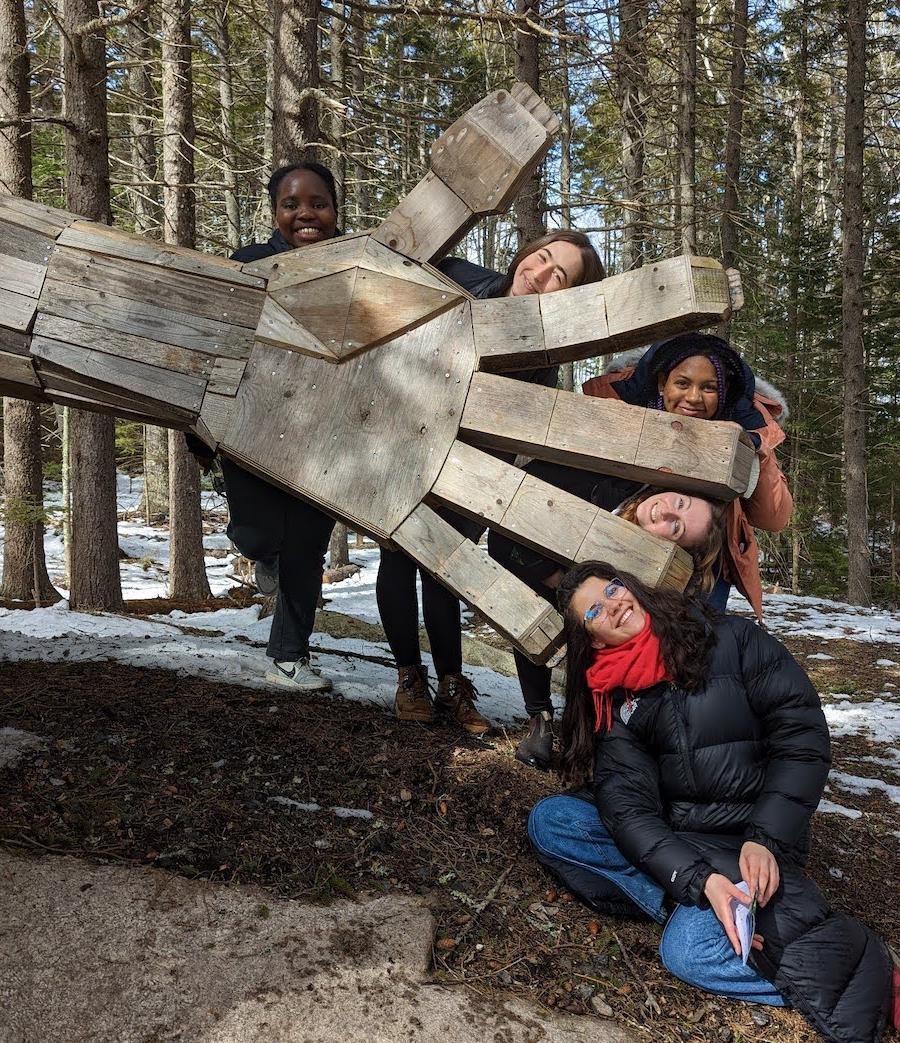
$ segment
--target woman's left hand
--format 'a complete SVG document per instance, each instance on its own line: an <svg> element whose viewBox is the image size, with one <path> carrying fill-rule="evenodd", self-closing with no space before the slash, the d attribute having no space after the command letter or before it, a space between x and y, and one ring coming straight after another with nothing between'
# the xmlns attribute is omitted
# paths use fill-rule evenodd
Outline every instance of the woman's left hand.
<svg viewBox="0 0 900 1043"><path fill-rule="evenodd" d="M775 857L769 849L758 843L747 841L742 845L739 861L741 873L750 890L751 895L756 894L760 906L765 906L778 888L780 881L780 871Z"/></svg>

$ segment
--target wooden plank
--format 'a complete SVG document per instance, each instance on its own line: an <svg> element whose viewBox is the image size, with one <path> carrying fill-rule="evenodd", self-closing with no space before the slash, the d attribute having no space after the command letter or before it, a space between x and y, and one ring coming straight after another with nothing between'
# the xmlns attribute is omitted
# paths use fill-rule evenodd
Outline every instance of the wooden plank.
<svg viewBox="0 0 900 1043"><path fill-rule="evenodd" d="M148 364L191 376L207 377L212 374L217 359L199 352L189 350L143 337L129 335L98 326L72 320L42 312L37 315L34 327L34 336L63 342ZM237 365L244 365L241 360L227 360Z"/></svg>
<svg viewBox="0 0 900 1043"><path fill-rule="evenodd" d="M316 358L320 358L333 363L337 362L337 355L333 353L271 297L268 297L264 305L256 333L257 342L284 350L295 351ZM337 344L335 337L335 349Z"/></svg>
<svg viewBox="0 0 900 1043"><path fill-rule="evenodd" d="M48 279L70 283L108 293L143 304L156 305L163 301L171 309L235 326L256 329L265 298L264 290L234 285L196 275L119 258L109 258L65 247L57 247L49 266Z"/></svg>
<svg viewBox="0 0 900 1043"><path fill-rule="evenodd" d="M0 210L0 253L39 265L46 266L51 256L55 240L51 237L8 222L4 219L2 210Z"/></svg>
<svg viewBox="0 0 900 1043"><path fill-rule="evenodd" d="M21 385L39 388L40 384L31 360L28 356L19 354L12 354L0 351L0 379L8 385Z"/></svg>
<svg viewBox="0 0 900 1043"><path fill-rule="evenodd" d="M239 360L215 358L207 390L219 394L232 396L236 394L246 367L246 362Z"/></svg>
<svg viewBox="0 0 900 1043"><path fill-rule="evenodd" d="M460 424L460 434L471 435L478 445L518 451L517 446L542 445L548 432L557 394L557 390L486 373L477 373L473 375Z"/></svg>
<svg viewBox="0 0 900 1043"><path fill-rule="evenodd" d="M542 481L496 458L463 443L456 442L427 500L442 504L468 517L485 522L491 527L565 565L586 560L607 560L623 570L631 572L648 585L683 589L691 575L692 563L689 555L669 542L644 532L637 526L598 508L591 503Z"/></svg>
<svg viewBox="0 0 900 1043"><path fill-rule="evenodd" d="M32 341L32 355L43 362L50 362L58 369L77 376L82 382L108 390L122 397L144 399L147 405L162 404L166 409L195 413L199 411L206 384L205 378L189 376L131 360L41 337L34 337Z"/></svg>
<svg viewBox="0 0 900 1043"><path fill-rule="evenodd" d="M243 267L244 272L254 272L268 279L268 289L270 293L286 285L307 281L355 267L362 259L368 239L368 232L359 232L301 247L252 262L247 262Z"/></svg>
<svg viewBox="0 0 900 1043"><path fill-rule="evenodd" d="M734 425L672 415L612 400L593 398L516 381L495 374L475 373L460 425L460 437L476 445L506 450L667 488L727 500L743 494L749 480L753 449L743 443L740 430Z"/></svg>
<svg viewBox="0 0 900 1043"><path fill-rule="evenodd" d="M50 363L42 363L39 373L45 396L49 400L80 408L155 425L187 430L191 422L191 414L169 411L155 404L149 411L139 399L116 393L82 381L65 372L59 371Z"/></svg>
<svg viewBox="0 0 900 1043"><path fill-rule="evenodd" d="M587 351L590 355L603 353L609 334L607 323L607 304L603 291L603 283L572 287L563 293L549 293L540 295L537 299L540 303L540 314L549 363L560 363L584 358Z"/></svg>
<svg viewBox="0 0 900 1043"><path fill-rule="evenodd" d="M369 236L359 265L369 270L392 276L402 281L417 283L443 293L449 292L458 298L473 299L468 293L452 280L443 275L440 271L425 263L417 263L385 246Z"/></svg>
<svg viewBox="0 0 900 1043"><path fill-rule="evenodd" d="M451 591L484 616L493 627L535 661L546 661L561 643L562 621L557 612L544 600L536 595L519 579L506 571L424 504L418 506L392 534L393 542L412 556Z"/></svg>
<svg viewBox="0 0 900 1043"><path fill-rule="evenodd" d="M323 355L340 356L350 301L358 275L359 269L355 266L309 283L286 286L270 294L270 298L292 318L303 329L314 336L313 348L321 347ZM269 323L260 322L260 333L271 328Z"/></svg>
<svg viewBox="0 0 900 1043"><path fill-rule="evenodd" d="M19 332L28 332L35 315L38 303L35 298L0 288L0 326Z"/></svg>
<svg viewBox="0 0 900 1043"><path fill-rule="evenodd" d="M30 348L30 336L29 334L0 327L0 350L13 354L28 355Z"/></svg>
<svg viewBox="0 0 900 1043"><path fill-rule="evenodd" d="M0 220L55 239L71 223L80 219L76 215L29 200L14 196L0 196Z"/></svg>
<svg viewBox="0 0 900 1043"><path fill-rule="evenodd" d="M45 403L51 401L42 388L0 379L0 397L6 397L41 403Z"/></svg>
<svg viewBox="0 0 900 1043"><path fill-rule="evenodd" d="M39 297L47 270L47 265L30 262L7 254L0 254L0 288L26 296L35 298Z"/></svg>
<svg viewBox="0 0 900 1043"><path fill-rule="evenodd" d="M528 111L531 116L544 126L548 133L552 135L557 133L560 127L560 119L531 87L519 80L511 86L509 93L516 102Z"/></svg>
<svg viewBox="0 0 900 1043"><path fill-rule="evenodd" d="M500 90L480 100L450 126L431 147L431 168L473 212L480 215L504 212L513 200L525 178L537 167L549 148L552 133L508 92Z"/></svg>
<svg viewBox="0 0 900 1043"><path fill-rule="evenodd" d="M199 415L199 419L217 444L221 442L230 425L235 405L234 398L217 394L208 391L204 396Z"/></svg>
<svg viewBox="0 0 900 1043"><path fill-rule="evenodd" d="M237 286L265 288L265 280L243 271L241 263L217 256L174 245L159 243L145 237L134 235L110 226L79 219L61 234L58 241L60 245L110 257L125 259L223 281Z"/></svg>
<svg viewBox="0 0 900 1043"><path fill-rule="evenodd" d="M382 539L389 539L392 531L425 496L440 471L455 436L475 357L467 301L425 325L358 356L352 364L335 365L300 353L279 350L257 343L237 393L234 420L222 441L224 453L268 479Z"/></svg>
<svg viewBox="0 0 900 1043"><path fill-rule="evenodd" d="M254 332L246 328L217 322L203 317L175 311L163 305L141 303L88 287L47 279L40 300L41 311L57 316L104 327L110 330L206 353L206 357L219 355L246 360L252 347ZM2 300L0 296L0 323L3 315Z"/></svg>
<svg viewBox="0 0 900 1043"><path fill-rule="evenodd" d="M505 297L473 301L472 307L472 320L480 370L491 372L494 368L494 359L499 357L501 369L509 369L512 360L521 368L547 366L547 355L541 318L540 295L522 297Z"/></svg>
<svg viewBox="0 0 900 1043"><path fill-rule="evenodd" d="M432 170L411 190L378 228L372 234L373 239L414 260L423 261L436 261L461 240L479 218Z"/></svg>

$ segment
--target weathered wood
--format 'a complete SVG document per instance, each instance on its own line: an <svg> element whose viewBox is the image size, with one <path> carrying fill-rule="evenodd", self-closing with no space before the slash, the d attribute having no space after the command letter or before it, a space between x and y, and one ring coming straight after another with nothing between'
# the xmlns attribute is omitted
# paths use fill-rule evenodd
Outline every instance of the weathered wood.
<svg viewBox="0 0 900 1043"><path fill-rule="evenodd" d="M52 253L54 242L54 238L6 221L3 215L4 211L0 210L0 253L39 265L46 266Z"/></svg>
<svg viewBox="0 0 900 1043"><path fill-rule="evenodd" d="M545 126L509 92L500 90L479 101L451 125L431 147L431 168L473 212L480 215L504 212L512 202L522 182L546 154L552 139L552 131ZM525 85L520 85L518 95L522 94ZM558 123L554 116L554 131Z"/></svg>
<svg viewBox="0 0 900 1043"><path fill-rule="evenodd" d="M9 386L18 385L25 387L40 388L40 382L35 373L32 361L27 356L0 351L0 379Z"/></svg>
<svg viewBox="0 0 900 1043"><path fill-rule="evenodd" d="M472 299L468 293L438 270L425 262L415 262L387 247L369 235L366 239L365 246L360 265L369 270L391 276L399 280L420 284L442 293L450 291L461 299Z"/></svg>
<svg viewBox="0 0 900 1043"><path fill-rule="evenodd" d="M48 361L39 361L38 375L45 392L42 397L46 400L128 419L187 430L191 421L191 414L172 411L155 402L149 411L140 398L102 388L93 382L86 382Z"/></svg>
<svg viewBox="0 0 900 1043"><path fill-rule="evenodd" d="M307 329L296 320L280 305L269 296L264 304L256 334L257 342L288 351L295 351L316 358L320 358L333 363L338 361L336 355L324 345Z"/></svg>
<svg viewBox="0 0 900 1043"><path fill-rule="evenodd" d="M216 358L213 365L207 390L214 393L231 396L236 394L246 366L245 361L222 358Z"/></svg>
<svg viewBox="0 0 900 1043"><path fill-rule="evenodd" d="M58 341L34 336L31 348L33 357L52 364L59 370L77 376L82 382L154 406L158 404L171 411L195 414L199 411L206 385L206 378L187 375Z"/></svg>
<svg viewBox="0 0 900 1043"><path fill-rule="evenodd" d="M541 298L538 294L519 298L504 297L474 301L472 305L472 318L476 349L479 356L479 369L492 372L494 356L500 359L500 368L508 368L508 357L515 357L518 367L539 367L547 364L547 354L541 317Z"/></svg>
<svg viewBox="0 0 900 1043"><path fill-rule="evenodd" d="M26 296L35 298L39 297L47 270L47 265L30 262L7 254L0 254L0 288Z"/></svg>
<svg viewBox="0 0 900 1043"><path fill-rule="evenodd" d="M391 535L395 544L418 560L426 570L475 610L485 615L496 629L536 662L545 662L562 643L562 620L558 613L545 601L537 596L520 580L498 565L425 504L417 507Z"/></svg>
<svg viewBox="0 0 900 1043"><path fill-rule="evenodd" d="M33 332L35 337L43 337L145 363L187 375L207 377L213 373L216 359L208 355L143 337L125 334L99 326L64 318L44 312L37 315ZM228 360L240 367L244 364L239 360Z"/></svg>
<svg viewBox="0 0 900 1043"><path fill-rule="evenodd" d="M268 279L267 286L270 293L286 285L319 277L356 266L362 259L368 238L368 232L357 232L242 264L242 269L245 273Z"/></svg>
<svg viewBox="0 0 900 1043"><path fill-rule="evenodd" d="M29 200L18 197L5 195L0 197L0 220L55 239L69 224L78 219L76 215Z"/></svg>
<svg viewBox="0 0 900 1043"><path fill-rule="evenodd" d="M580 498L548 484L492 456L462 442L455 442L429 496L429 500L445 505L471 518L485 521L493 528L565 565L586 560L604 560L635 575L649 586L683 590L692 572L691 557L674 544L644 532L638 527Z"/></svg>
<svg viewBox="0 0 900 1043"><path fill-rule="evenodd" d="M252 330L176 311L161 304L140 303L99 290L47 279L39 303L42 312L91 324L102 325L117 332L139 336L205 353L209 356L219 355L246 360L252 346L254 334ZM0 315L6 316L0 295Z"/></svg>
<svg viewBox="0 0 900 1043"><path fill-rule="evenodd" d="M387 538L430 489L452 443L475 356L466 302L405 335L360 355L350 364L324 367L318 359L256 344L238 392L233 422L222 440L224 451L247 467L381 538Z"/></svg>
<svg viewBox="0 0 900 1043"><path fill-rule="evenodd" d="M48 278L102 291L143 304L157 305L163 301L168 308L234 326L256 329L265 298L264 291L249 287L232 285L193 274L116 257L105 257L58 245L50 262Z"/></svg>
<svg viewBox="0 0 900 1043"><path fill-rule="evenodd" d="M480 218L436 175L430 171L397 206L378 228L371 233L373 239L414 260L431 261L441 257L463 238Z"/></svg>
<svg viewBox="0 0 900 1043"><path fill-rule="evenodd" d="M235 398L207 391L202 402L198 423L195 429L202 438L207 432L216 443L220 443L231 423L235 405ZM201 433L205 427L205 433Z"/></svg>
<svg viewBox="0 0 900 1043"><path fill-rule="evenodd" d="M169 244L157 243L146 238L140 238L110 226L78 219L65 230L58 239L60 245L110 257L115 257L206 277L239 286L265 288L265 280L244 271L241 263L224 258Z"/></svg>
<svg viewBox="0 0 900 1043"><path fill-rule="evenodd" d="M534 313L532 297L507 298L508 322L519 340L493 341L487 337L476 342L482 359L481 368L492 372L571 361L642 345L659 337L697 329L726 320L733 312L727 275L719 263L707 258L676 257L613 276L600 282L539 297L540 320ZM490 302L484 301L473 303L473 312L485 311ZM546 351L541 357L539 353L541 340Z"/></svg>
<svg viewBox="0 0 900 1043"><path fill-rule="evenodd" d="M699 495L729 500L745 493L755 450L735 425L686 417L682 418L612 400L598 399L515 381L493 374L475 373L460 425L460 437L475 444L507 450Z"/></svg>
<svg viewBox="0 0 900 1043"><path fill-rule="evenodd" d="M26 333L5 328L0 325L0 350L12 354L29 355L30 336Z"/></svg>
<svg viewBox="0 0 900 1043"><path fill-rule="evenodd" d="M20 332L28 331L36 313L37 307L37 300L33 297L27 296L0 288L0 325L8 329Z"/></svg>
<svg viewBox="0 0 900 1043"><path fill-rule="evenodd" d="M513 84L509 91L510 95L540 123L544 126L548 134L554 135L561 126L560 118L549 108L540 96L526 83L520 81Z"/></svg>
<svg viewBox="0 0 900 1043"><path fill-rule="evenodd" d="M0 379L0 397L18 398L19 399L41 403L48 403L50 400L41 387L28 384L4 380Z"/></svg>

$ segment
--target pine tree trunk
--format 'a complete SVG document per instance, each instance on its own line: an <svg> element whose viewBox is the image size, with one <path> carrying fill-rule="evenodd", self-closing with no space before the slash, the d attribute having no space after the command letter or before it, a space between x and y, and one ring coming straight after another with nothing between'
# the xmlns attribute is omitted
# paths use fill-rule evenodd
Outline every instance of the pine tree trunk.
<svg viewBox="0 0 900 1043"><path fill-rule="evenodd" d="M335 526L330 539L329 548L329 568L334 569L349 565L348 527L339 521Z"/></svg>
<svg viewBox="0 0 900 1043"><path fill-rule="evenodd" d="M225 184L225 205L227 228L227 240L229 251L233 253L241 247L241 221L234 149L235 129L231 47L228 0L220 0L215 9L216 45L219 56L218 78L219 82L220 116L220 131L222 138L223 179Z"/></svg>
<svg viewBox="0 0 900 1043"><path fill-rule="evenodd" d="M3 572L0 597L18 600L34 598L37 603L46 604L59 600L60 596L49 580L44 552L43 497L39 406L35 403L5 398L3 407L4 419L3 463L4 471L4 519ZM21 0L0 0L0 120L19 121L30 112L29 71L24 8ZM28 198L32 195L31 168L31 135L18 121L8 126L0 128L0 191Z"/></svg>
<svg viewBox="0 0 900 1043"><path fill-rule="evenodd" d="M746 69L746 52L748 21L748 0L734 0L734 21L732 39L732 55L728 107L728 117L725 147L725 186L720 230L723 261L726 267L737 267L739 242L738 225L736 219L739 206L738 187L741 168L741 155Z"/></svg>
<svg viewBox="0 0 900 1043"><path fill-rule="evenodd" d="M695 254L697 250L695 199L696 115L697 13L697 0L680 0L679 27L679 96L677 133L678 143L678 199L680 211L681 253Z"/></svg>
<svg viewBox="0 0 900 1043"><path fill-rule="evenodd" d="M539 166L523 183L515 208L519 246L523 245L543 235L545 230L544 200L541 169ZM516 29L515 38L516 59L515 64L516 79L525 83L540 94L539 55L538 38L534 32L527 29ZM540 16L540 0L516 0L516 10L519 15L526 15L536 22Z"/></svg>
<svg viewBox="0 0 900 1043"><path fill-rule="evenodd" d="M345 119L343 113L335 107L330 113L330 140L334 150L332 154L333 158L330 164L336 183L339 215L345 214L346 198L346 154L344 146ZM345 22L342 9L340 18L336 13L332 15L329 25L330 80L332 88L332 97L343 104L343 98L346 92L344 53L344 42Z"/></svg>
<svg viewBox="0 0 900 1043"><path fill-rule="evenodd" d="M162 84L164 196L164 230L166 242L193 247L195 242L194 161L194 131L189 0L162 0ZM210 598L211 593L206 575L203 549L199 467L188 450L182 432L171 431L169 435L169 487L170 565L168 591L171 598L199 601Z"/></svg>
<svg viewBox="0 0 900 1043"><path fill-rule="evenodd" d="M351 77L353 97L354 139L354 177L353 195L356 219L355 229L361 229L372 223L369 184L369 174L365 164L366 152L365 114L362 103L366 90L366 83L364 62L365 46L365 13L357 8L351 8L351 34L353 59L351 69Z"/></svg>
<svg viewBox="0 0 900 1043"><path fill-rule="evenodd" d="M851 604L867 605L871 604L871 562L868 539L866 452L866 422L867 398L863 332L864 219L863 178L866 61L865 56L866 0L847 0L847 66L844 161L844 193L842 251L842 330L844 397L845 488L848 541L848 599Z"/></svg>
<svg viewBox="0 0 900 1043"><path fill-rule="evenodd" d="M132 99L130 109L131 157L135 186L131 196L136 232L140 234L159 234L161 220L160 191L156 183L158 163L157 151L153 128L154 116L158 104L148 66L152 58L151 40L145 15L127 24L125 30L132 64L128 70L128 88Z"/></svg>
<svg viewBox="0 0 900 1043"><path fill-rule="evenodd" d="M642 267L646 255L646 220L644 190L644 174L646 119L644 104L647 77L646 32L648 17L648 0L619 0L619 22L620 30L616 70L622 119L622 159L626 205L624 212L623 245L624 265L626 269Z"/></svg>
<svg viewBox="0 0 900 1043"><path fill-rule="evenodd" d="M118 611L123 605L118 559L114 422L111 417L72 409L69 415L71 511L70 603L75 609ZM88 34L79 34L79 28L101 14L96 0L63 0L62 28L65 134L65 180L68 209L97 222L110 223L105 30L97 29Z"/></svg>
<svg viewBox="0 0 900 1043"><path fill-rule="evenodd" d="M273 141L273 162L275 166L296 161L320 159L316 144L320 141L319 106L316 94L319 87L318 34L318 0L273 0L274 84Z"/></svg>
<svg viewBox="0 0 900 1043"><path fill-rule="evenodd" d="M168 433L166 429L150 425L144 425L144 511L147 524L157 524L167 521L169 516L169 480Z"/></svg>

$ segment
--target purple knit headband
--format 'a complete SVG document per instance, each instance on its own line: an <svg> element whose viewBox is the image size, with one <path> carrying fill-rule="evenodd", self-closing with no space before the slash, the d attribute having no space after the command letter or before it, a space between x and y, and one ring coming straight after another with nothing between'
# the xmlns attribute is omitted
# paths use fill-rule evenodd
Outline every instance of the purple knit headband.
<svg viewBox="0 0 900 1043"><path fill-rule="evenodd" d="M713 365L716 375L718 400L717 401L717 409L713 419L718 418L725 406L726 385L724 371L721 361L715 353L695 349L686 350L675 357L666 368L660 370L667 377L678 364L688 358L698 356L706 357ZM664 399L661 392L655 401L655 409L664 410Z"/></svg>

